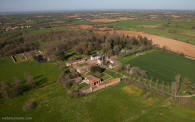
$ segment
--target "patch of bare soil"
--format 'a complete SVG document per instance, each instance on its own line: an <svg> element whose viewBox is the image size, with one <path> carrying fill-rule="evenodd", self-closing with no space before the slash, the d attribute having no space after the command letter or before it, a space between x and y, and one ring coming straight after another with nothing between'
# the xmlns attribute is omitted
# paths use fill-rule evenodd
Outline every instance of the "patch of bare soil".
<svg viewBox="0 0 195 122"><path fill-rule="evenodd" d="M68 18L79 18L81 16L77 15L71 15L73 16L68 16Z"/></svg>
<svg viewBox="0 0 195 122"><path fill-rule="evenodd" d="M156 29L160 27L159 25L140 25L139 27L143 28Z"/></svg>
<svg viewBox="0 0 195 122"><path fill-rule="evenodd" d="M119 18L116 19L120 21L123 20L136 20L138 18L134 17L121 17Z"/></svg>
<svg viewBox="0 0 195 122"><path fill-rule="evenodd" d="M184 33L183 35L190 36L191 37L195 37L195 34L188 33Z"/></svg>
<svg viewBox="0 0 195 122"><path fill-rule="evenodd" d="M74 29L93 29L93 26L87 25L67 25L67 27Z"/></svg>
<svg viewBox="0 0 195 122"><path fill-rule="evenodd" d="M115 29L106 27L103 27L95 29L99 31L105 31L103 32L108 31L115 31L113 30Z"/></svg>
<svg viewBox="0 0 195 122"><path fill-rule="evenodd" d="M118 20L113 19L109 19L103 18L105 19L97 19L89 20L90 22L99 23L105 23L116 22Z"/></svg>
<svg viewBox="0 0 195 122"><path fill-rule="evenodd" d="M95 19L89 20L90 22L101 23L108 23L120 21L127 20L136 20L136 18L134 17L118 17L120 18L111 19L105 18L99 19Z"/></svg>

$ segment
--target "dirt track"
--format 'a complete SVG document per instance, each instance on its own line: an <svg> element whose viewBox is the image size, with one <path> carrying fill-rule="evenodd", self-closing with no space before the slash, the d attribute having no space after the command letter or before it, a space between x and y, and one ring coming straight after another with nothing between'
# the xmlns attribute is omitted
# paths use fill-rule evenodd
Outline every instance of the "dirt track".
<svg viewBox="0 0 195 122"><path fill-rule="evenodd" d="M85 25L72 25L72 28L89 29L97 30L103 32L107 32L112 33L117 32L115 33L123 34L131 36L136 36L140 35L144 37L148 37L146 38L151 39L154 45L157 45L162 48L165 47L170 50L177 53L182 53L188 56L193 57L195 58L195 45L190 44L183 42L168 38L155 35L145 33L141 32L130 31L118 30L114 30L111 28L105 28L107 27L101 28L93 28L93 26Z"/></svg>

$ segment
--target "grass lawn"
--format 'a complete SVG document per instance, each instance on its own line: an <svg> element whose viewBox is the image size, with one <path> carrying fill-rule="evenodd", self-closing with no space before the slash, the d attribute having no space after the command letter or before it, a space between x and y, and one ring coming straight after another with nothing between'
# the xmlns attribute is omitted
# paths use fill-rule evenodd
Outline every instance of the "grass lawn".
<svg viewBox="0 0 195 122"><path fill-rule="evenodd" d="M32 121L45 121L50 122L61 121L76 122L74 121L85 122L113 122L130 121L134 121L167 122L191 122L195 120L195 108L186 108L176 105L172 103L167 99L160 98L153 95L148 96L140 89L132 85L128 85L123 82L118 85L101 90L88 95L83 97L77 98L72 99L66 96L66 91L57 83L46 86L42 88L32 90L19 97L12 99L1 100L0 108L0 117L7 116L17 116L32 117ZM33 110L27 111L23 111L22 108L24 102L29 99L33 99L38 102L38 106Z"/></svg>
<svg viewBox="0 0 195 122"><path fill-rule="evenodd" d="M112 76L111 76L106 73L102 73L102 75L101 80L102 78L104 82L105 81L109 79L112 79Z"/></svg>
<svg viewBox="0 0 195 122"><path fill-rule="evenodd" d="M113 77L114 78L119 78L123 77L119 74L113 71L106 69L104 72L109 75Z"/></svg>
<svg viewBox="0 0 195 122"><path fill-rule="evenodd" d="M104 89L79 98L70 98L66 96L66 91L57 81L56 83L44 85L43 87L38 87L26 92L22 95L15 98L9 99L4 99L0 98L0 118L8 116L13 117L32 117L32 121L48 121L46 122L64 121L95 122L132 121L154 121L163 122L182 121L189 122L195 120L195 108L186 108L176 105L168 100L163 98L151 94L153 93L146 93L141 89L133 85L129 85L123 82L115 86L109 87ZM21 79L23 79L23 73L28 71L30 73L34 76L42 75L49 80L56 80L60 72L55 63L51 62L47 63L39 64L33 61L25 62L17 64L13 64L9 58L0 59L0 76L1 80L12 81L12 77L16 76ZM38 104L36 108L32 110L27 111L23 111L22 107L27 100L35 100ZM119 75L109 69L104 72L114 77L120 77Z"/></svg>
<svg viewBox="0 0 195 122"><path fill-rule="evenodd" d="M29 73L34 76L35 80L35 81L43 79L47 81L52 81L56 80L58 76L61 71L57 66L56 63L52 62L42 63L43 64L38 63L35 61L29 61L16 64L14 64L10 58L1 58L0 61L0 81L4 80L5 81L12 82L13 78L16 77L23 81L24 79L24 74L25 72Z"/></svg>
<svg viewBox="0 0 195 122"><path fill-rule="evenodd" d="M135 55L126 57L120 58L120 61L124 64L128 64L128 63L134 66L138 66L143 69L146 70L149 76L155 79L160 79L158 80L170 82L174 81L175 75L179 74L183 77L187 77L188 78L193 82L195 82L195 77L194 73L195 67L195 61L193 60L188 59L184 57L176 55L171 53L165 52L158 50L152 50L141 56L136 57Z"/></svg>

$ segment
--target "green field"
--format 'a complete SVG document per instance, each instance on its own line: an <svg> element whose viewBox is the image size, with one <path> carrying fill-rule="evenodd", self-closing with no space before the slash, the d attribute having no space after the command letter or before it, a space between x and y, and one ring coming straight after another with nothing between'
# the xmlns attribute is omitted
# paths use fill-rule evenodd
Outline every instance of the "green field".
<svg viewBox="0 0 195 122"><path fill-rule="evenodd" d="M14 77L16 77L21 80L23 81L24 79L24 72L29 73L34 76L35 80L37 81L43 79L47 81L52 81L56 80L60 72L60 70L54 62L44 63L40 64L35 61L29 61L21 63L15 64L14 64L10 58L1 58L0 61L0 81L4 81L3 80L8 82L12 82Z"/></svg>
<svg viewBox="0 0 195 122"><path fill-rule="evenodd" d="M165 122L191 122L195 120L195 109L191 108L186 108L176 105L172 103L167 99L156 97L150 94L149 96L145 94L142 90L132 85L127 85L126 83L122 83L116 86L110 87L94 93L88 95L80 98L76 98L72 99L66 96L66 91L57 83L55 83L42 88L36 89L27 93L22 96L12 99L1 100L2 102L0 105L1 110L0 113L0 117L5 116L17 116L32 117L32 121L45 121L49 122L62 121L68 121L73 122L77 121L82 122L107 122L136 121ZM38 106L34 110L26 111L22 111L22 106L27 99L33 99L38 102Z"/></svg>
<svg viewBox="0 0 195 122"><path fill-rule="evenodd" d="M85 96L78 98L69 98L66 94L66 90L57 82L51 84L47 84L42 87L38 87L31 90L15 98L4 99L0 98L0 109L1 107L0 116L1 118L6 116L17 117L32 117L32 121L46 121L50 122L61 121L97 122L130 121L147 121L170 122L175 121L180 122L190 122L195 120L195 108L185 108L175 104L170 101L169 98L165 99L148 92L145 92L141 89L133 85L129 85L123 82L118 85L101 90ZM29 72L35 77L41 75L47 79L47 82L50 81L56 80L60 72L60 71L54 62L44 63L40 64L34 61L30 61L17 64L12 63L12 61L8 58L4 58L0 60L0 76L1 80L5 80L11 82L14 76L15 76L23 80L23 76L24 72ZM37 106L35 109L27 111L23 111L22 107L27 100L33 100L37 102ZM106 70L105 73L110 75L113 77L122 77L111 70Z"/></svg>
<svg viewBox="0 0 195 122"><path fill-rule="evenodd" d="M192 82L195 82L195 77L194 73L195 69L195 61L178 55L158 50L151 50L153 51L149 51L145 54L141 56L136 57L135 55L121 58L121 62L124 64L128 64L128 63L134 66L138 66L146 71L147 71L148 75L153 78L156 79L158 79L162 81L170 82L174 81L174 79L175 75L180 74L183 78L185 77L189 78Z"/></svg>
<svg viewBox="0 0 195 122"><path fill-rule="evenodd" d="M121 29L137 31L142 32L146 32L152 34L158 35L170 38L182 41L192 43L190 44L195 44L195 29L192 29L192 25L193 27L195 24L194 22L190 22L184 21L180 22L170 21L152 21L136 20L128 21L130 20L126 21L122 21L106 24L107 25L121 28ZM168 23L170 24L167 24Z"/></svg>

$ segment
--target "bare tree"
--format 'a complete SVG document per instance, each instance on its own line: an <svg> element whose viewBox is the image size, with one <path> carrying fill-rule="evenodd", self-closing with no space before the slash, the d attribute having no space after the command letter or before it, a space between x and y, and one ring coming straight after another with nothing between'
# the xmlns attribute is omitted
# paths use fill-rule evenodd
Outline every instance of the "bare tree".
<svg viewBox="0 0 195 122"><path fill-rule="evenodd" d="M3 81L1 83L1 93L4 98L9 98L9 84L7 82Z"/></svg>
<svg viewBox="0 0 195 122"><path fill-rule="evenodd" d="M15 89L15 95L17 96L21 94L22 92L23 87L21 81L22 80L20 80L15 77L14 79L15 81L14 85Z"/></svg>
<svg viewBox="0 0 195 122"><path fill-rule="evenodd" d="M63 72L62 72L59 77L58 80L61 85L65 88L69 88L73 85L73 81L72 83L71 76L72 78L71 74L66 74Z"/></svg>
<svg viewBox="0 0 195 122"><path fill-rule="evenodd" d="M188 78L184 78L182 85L182 86L181 90L185 92L186 93L192 94L195 93L195 84L192 83Z"/></svg>
<svg viewBox="0 0 195 122"><path fill-rule="evenodd" d="M180 82L181 76L180 75L176 75L175 78L175 82L172 83L172 92L173 96L177 96L178 93L180 88Z"/></svg>
<svg viewBox="0 0 195 122"><path fill-rule="evenodd" d="M130 64L127 64L125 67L128 73L129 72L130 72L131 67Z"/></svg>
<svg viewBox="0 0 195 122"><path fill-rule="evenodd" d="M130 71L130 74L141 76L141 78L143 78L147 77L146 71L143 70L138 67L132 67Z"/></svg>
<svg viewBox="0 0 195 122"><path fill-rule="evenodd" d="M33 76L32 77L29 73L25 73L24 76L26 80L27 85L31 88L34 88L35 86L35 82Z"/></svg>

